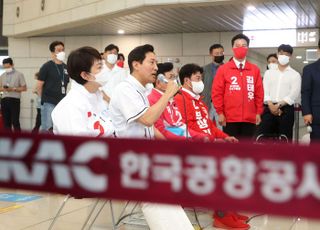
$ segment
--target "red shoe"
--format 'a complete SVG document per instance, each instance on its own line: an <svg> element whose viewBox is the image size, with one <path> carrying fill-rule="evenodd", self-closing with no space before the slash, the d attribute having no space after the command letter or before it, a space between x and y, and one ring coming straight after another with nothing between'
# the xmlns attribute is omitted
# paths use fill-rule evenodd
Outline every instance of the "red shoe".
<svg viewBox="0 0 320 230"><path fill-rule="evenodd" d="M247 221L249 220L249 217L244 215L242 215L238 213L233 212L232 214L233 214L239 219L246 222Z"/></svg>
<svg viewBox="0 0 320 230"><path fill-rule="evenodd" d="M246 224L243 220L238 219L235 214L229 213L224 213L226 214L222 217L217 216L219 215L214 214L214 219L213 226L217 228L229 229L246 230L250 228L250 225Z"/></svg>

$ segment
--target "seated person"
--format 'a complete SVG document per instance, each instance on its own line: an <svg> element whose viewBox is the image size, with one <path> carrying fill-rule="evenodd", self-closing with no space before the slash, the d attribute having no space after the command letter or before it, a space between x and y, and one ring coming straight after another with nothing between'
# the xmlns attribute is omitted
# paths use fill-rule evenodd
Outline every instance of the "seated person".
<svg viewBox="0 0 320 230"><path fill-rule="evenodd" d="M209 115L208 108L202 100L200 96L204 88L204 85L202 79L202 75L203 69L199 66L195 64L186 64L180 69L179 76L182 87L181 93L176 95L174 99L180 112L182 116L182 121L188 124L188 130L194 130L200 132L206 136L207 140L216 141L214 140L220 139L224 140L228 142L236 142L238 141L235 137L229 136L225 133L217 128L214 122L209 119Z"/></svg>
<svg viewBox="0 0 320 230"><path fill-rule="evenodd" d="M71 90L58 104L54 109L52 113L53 125L53 132L56 134L77 135L104 136L113 136L114 129L111 121L106 113L107 108L103 100L103 95L99 90L100 84L96 82L96 76L100 71L102 67L101 57L98 51L90 47L82 47L70 53L67 63L67 68L69 75L73 80Z"/></svg>
<svg viewBox="0 0 320 230"><path fill-rule="evenodd" d="M213 121L209 119L208 113L208 108L202 100L200 96L204 88L204 85L202 81L202 75L203 69L199 66L195 64L186 64L180 69L179 76L182 87L181 94L178 94L175 96L175 100L180 111L182 115L183 121L187 123L190 129L196 130L205 134L207 134L207 139L214 141L221 139L225 140L227 142L239 142L234 136L229 136L222 131L218 129ZM214 227L221 228L237 228L248 229L249 225L245 222L248 220L248 217L235 213L236 212L215 211L214 216Z"/></svg>
<svg viewBox="0 0 320 230"><path fill-rule="evenodd" d="M168 139L178 139L183 140L188 137L192 137L194 139L203 139L208 135L201 132L195 131L191 129L188 129L188 135L186 132L186 126L182 119L181 113L180 113L178 108L175 103L174 99L170 99L165 110L155 124L155 127ZM158 64L157 79L151 92L148 96L148 98L150 105L154 104L159 100L166 90L167 86L169 80L175 80L176 76L173 69L173 64L169 62L165 62L167 63L162 63Z"/></svg>

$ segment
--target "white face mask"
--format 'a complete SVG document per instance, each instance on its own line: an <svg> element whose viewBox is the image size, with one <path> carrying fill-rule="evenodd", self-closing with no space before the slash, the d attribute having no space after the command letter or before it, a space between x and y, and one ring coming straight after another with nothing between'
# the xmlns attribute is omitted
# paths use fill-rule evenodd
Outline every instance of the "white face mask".
<svg viewBox="0 0 320 230"><path fill-rule="evenodd" d="M195 82L196 81L191 81L192 87L192 91L196 94L200 94L202 93L204 89L204 85L203 81Z"/></svg>
<svg viewBox="0 0 320 230"><path fill-rule="evenodd" d="M289 63L289 59L290 59L288 56L284 55L278 55L278 61L280 65L287 65Z"/></svg>
<svg viewBox="0 0 320 230"><path fill-rule="evenodd" d="M270 63L269 65L268 63L268 67L271 71L272 70L278 69L278 64L276 63Z"/></svg>
<svg viewBox="0 0 320 230"><path fill-rule="evenodd" d="M6 73L8 73L12 72L13 68L7 68L5 69Z"/></svg>
<svg viewBox="0 0 320 230"><path fill-rule="evenodd" d="M107 57L107 62L113 65L114 64L118 61L117 60L118 56L115 54L108 54Z"/></svg>
<svg viewBox="0 0 320 230"><path fill-rule="evenodd" d="M57 53L56 56L57 59L62 62L65 60L65 56L66 56L65 52L62 51L62 52Z"/></svg>

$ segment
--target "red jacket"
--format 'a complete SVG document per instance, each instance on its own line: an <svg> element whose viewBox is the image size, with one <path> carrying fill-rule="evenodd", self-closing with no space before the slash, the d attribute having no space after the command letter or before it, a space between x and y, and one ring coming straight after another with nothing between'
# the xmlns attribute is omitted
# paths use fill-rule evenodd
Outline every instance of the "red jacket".
<svg viewBox="0 0 320 230"><path fill-rule="evenodd" d="M224 114L226 118L226 122L243 122L256 123L256 114L262 114L263 110L263 96L264 96L262 80L259 68L255 65L247 61L245 63L244 69L240 72L233 60L231 60L219 68L213 82L212 93L212 102L218 114Z"/></svg>
<svg viewBox="0 0 320 230"><path fill-rule="evenodd" d="M156 121L155 126L167 139L180 139L182 140L187 138L183 136L179 136L167 130L166 127L179 127L186 124L182 121L182 116L179 110L174 101L170 101L172 102L168 102L167 106L163 113L161 114L160 118ZM161 98L162 94L158 91L156 89L152 89L151 93L148 95L148 99L151 106L154 104ZM200 139L205 137L207 135L204 135L191 129L188 129L190 136L197 139L198 138Z"/></svg>
<svg viewBox="0 0 320 230"><path fill-rule="evenodd" d="M212 140L217 138L221 138L223 139L229 136L223 132L216 127L213 121L209 119L208 112L208 108L199 96L193 96L188 92L184 89L182 89L182 94L177 94L175 97L175 101L182 115L183 121L188 123L188 129L191 129L200 132L204 134Z"/></svg>

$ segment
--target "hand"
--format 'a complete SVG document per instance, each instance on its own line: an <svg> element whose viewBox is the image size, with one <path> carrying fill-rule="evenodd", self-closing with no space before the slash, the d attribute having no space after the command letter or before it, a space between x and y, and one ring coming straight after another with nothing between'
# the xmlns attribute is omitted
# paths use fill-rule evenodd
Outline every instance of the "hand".
<svg viewBox="0 0 320 230"><path fill-rule="evenodd" d="M261 122L261 118L260 114L257 114L256 117L256 125L259 125Z"/></svg>
<svg viewBox="0 0 320 230"><path fill-rule="evenodd" d="M218 121L219 125L224 126L226 126L226 119L224 115L225 114L220 114L218 117Z"/></svg>
<svg viewBox="0 0 320 230"><path fill-rule="evenodd" d="M308 114L303 116L304 120L304 122L307 126L308 125L312 124L313 118L312 114Z"/></svg>
<svg viewBox="0 0 320 230"><path fill-rule="evenodd" d="M169 80L167 86L167 90L166 88L165 94L166 94L171 98L178 92L181 87L176 83L177 82L173 80Z"/></svg>
<svg viewBox="0 0 320 230"><path fill-rule="evenodd" d="M269 102L268 107L270 111L273 115L278 116L279 114L279 105L277 104L273 105L275 104L270 103Z"/></svg>
<svg viewBox="0 0 320 230"><path fill-rule="evenodd" d="M229 143L237 143L240 141L238 139L233 136L229 136L224 139L224 140Z"/></svg>
<svg viewBox="0 0 320 230"><path fill-rule="evenodd" d="M14 91L13 88L9 87L10 88L6 88L4 89L8 92L10 92Z"/></svg>

